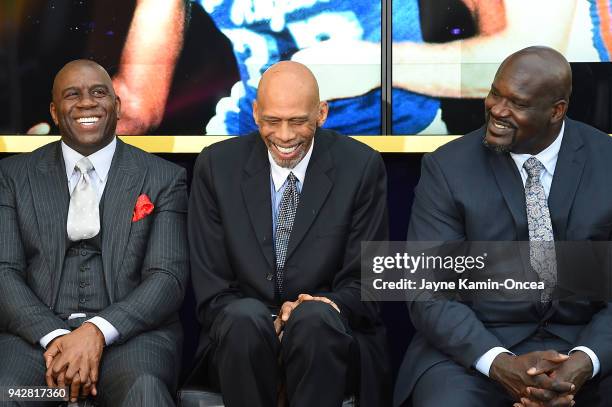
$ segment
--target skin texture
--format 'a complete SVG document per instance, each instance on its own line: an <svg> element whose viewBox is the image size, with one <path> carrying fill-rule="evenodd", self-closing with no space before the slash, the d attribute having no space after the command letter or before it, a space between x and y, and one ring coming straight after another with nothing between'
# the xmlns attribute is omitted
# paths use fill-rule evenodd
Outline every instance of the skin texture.
<svg viewBox="0 0 612 407"><path fill-rule="evenodd" d="M138 0L121 55L117 74L112 78L113 86L124 102L122 119L117 126L117 133L123 135L141 135L156 129L162 120L176 64L183 45L186 9L188 2L184 0ZM48 123L42 122L32 126L26 134L49 134L51 128Z"/></svg>
<svg viewBox="0 0 612 407"><path fill-rule="evenodd" d="M257 98L253 103L253 116L263 140L275 161L280 167L293 168L299 163L309 150L317 128L322 126L326 119L328 111L327 102L320 102L317 82L310 70L303 65L295 62L283 61L272 66L263 74L258 87ZM297 148L289 153L281 152L278 148Z"/></svg>
<svg viewBox="0 0 612 407"><path fill-rule="evenodd" d="M490 377L501 384L515 400L535 398L532 389L538 389L538 396L545 395L548 400L556 399L554 406L570 406L574 396L567 395L576 388L573 383L564 381L559 378L553 378L545 373L551 373L562 366L564 362L568 360L568 356L552 350L541 352L534 352L516 356L504 353L497 356L490 369ZM526 372L535 366L538 373L530 375Z"/></svg>
<svg viewBox="0 0 612 407"><path fill-rule="evenodd" d="M90 60L77 60L69 63L60 70L55 79L52 93L53 97L50 109L53 120L60 130L63 142L83 155L88 156L109 144L115 136L115 132L121 109L120 99L115 95L110 77L102 67ZM48 386L70 387L70 399L75 402L78 396L97 395L98 370L105 342L103 334L94 324L85 323L70 333L56 338L48 345L44 357L47 369L45 378ZM89 126L79 123L76 119L98 117L98 121Z"/></svg>
<svg viewBox="0 0 612 407"><path fill-rule="evenodd" d="M253 103L253 115L262 139L275 162L281 167L294 168L304 157L312 144L317 127L321 127L327 118L328 108L327 103L319 101L319 91L317 82L311 71L299 62L283 61L272 66L263 74L258 87L257 98ZM281 341L284 326L289 321L292 311L305 301L320 301L328 304L340 313L338 306L328 298L306 294L300 294L296 300L284 302L274 323L276 333ZM282 152L277 147L294 149L290 152Z"/></svg>
<svg viewBox="0 0 612 407"><path fill-rule="evenodd" d="M54 122L59 128L63 141L70 147L82 154L88 156L109 144L115 136L117 121L120 117L121 107L121 101L115 94L110 77L102 67L90 60L77 60L69 63L62 68L55 77L52 94L53 100L50 105L50 112ZM90 126L79 123L78 120L89 117L95 117L99 120Z"/></svg>
<svg viewBox="0 0 612 407"><path fill-rule="evenodd" d="M569 64L561 54L552 49L544 47L530 47L511 55L502 63L495 77L490 91L485 100L485 124L487 129L484 140L485 145L495 151L504 153L508 152L536 154L548 147L556 138L561 128L567 110L571 88L571 70Z"/></svg>

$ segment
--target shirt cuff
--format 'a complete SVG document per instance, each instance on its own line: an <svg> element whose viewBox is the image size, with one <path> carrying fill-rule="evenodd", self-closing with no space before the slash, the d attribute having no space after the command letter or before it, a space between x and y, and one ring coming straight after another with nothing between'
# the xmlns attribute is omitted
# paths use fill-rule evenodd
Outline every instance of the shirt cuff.
<svg viewBox="0 0 612 407"><path fill-rule="evenodd" d="M98 316L96 316L86 321L93 324L101 331L105 339L106 346L110 345L118 339L120 335L116 328L109 322L105 319Z"/></svg>
<svg viewBox="0 0 612 407"><path fill-rule="evenodd" d="M50 342L56 338L63 335L71 333L69 332L71 331L64 329L57 329L42 337L39 341L39 344L45 349Z"/></svg>
<svg viewBox="0 0 612 407"><path fill-rule="evenodd" d="M489 377L490 368L494 360L498 355L502 353L506 353L514 355L514 354L505 348L501 347L494 347L488 351L477 360L474 365L475 369L484 375Z"/></svg>
<svg viewBox="0 0 612 407"><path fill-rule="evenodd" d="M583 346L578 346L569 351L569 355L570 354L576 351L581 351L587 354L589 357L592 363L593 367L593 372L591 378L592 378L599 373L600 369L600 362L597 356L590 348Z"/></svg>

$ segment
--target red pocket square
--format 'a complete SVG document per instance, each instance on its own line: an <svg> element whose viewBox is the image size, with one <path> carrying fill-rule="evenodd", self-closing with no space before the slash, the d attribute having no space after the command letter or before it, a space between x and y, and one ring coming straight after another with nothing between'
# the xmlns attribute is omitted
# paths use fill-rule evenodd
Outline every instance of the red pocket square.
<svg viewBox="0 0 612 407"><path fill-rule="evenodd" d="M154 205L146 194L141 194L137 199L133 214L132 222L136 222L142 219L152 213L154 209Z"/></svg>

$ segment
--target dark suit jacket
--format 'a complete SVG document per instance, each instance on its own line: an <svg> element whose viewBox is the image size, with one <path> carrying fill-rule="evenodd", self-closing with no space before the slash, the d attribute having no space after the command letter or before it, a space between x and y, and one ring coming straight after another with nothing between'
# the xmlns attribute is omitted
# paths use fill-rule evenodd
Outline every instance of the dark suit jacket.
<svg viewBox="0 0 612 407"><path fill-rule="evenodd" d="M474 302L471 307L462 302L414 302L409 305L412 321L418 331L407 352L396 384L394 404L398 405L408 398L416 381L428 368L441 361L451 359L468 369L487 351L496 346L510 348L530 336L541 326L575 346L582 345L591 348L601 361L601 374L608 374L612 368L612 309L602 302L583 302L573 303L554 301L548 312L539 312L535 303L515 302ZM515 164L509 154L496 154L483 147L484 127L423 156L421 179L417 187L407 240L436 241L466 240L471 241L529 241L523 183ZM548 202L556 241L573 240L609 240L612 235L612 139L607 135L585 124L566 119L564 135L557 162Z"/></svg>
<svg viewBox="0 0 612 407"><path fill-rule="evenodd" d="M274 301L274 257L269 164L266 147L258 133L215 144L203 150L196 163L189 208L189 234L193 283L197 301L197 312L202 328L198 354L202 355L210 343L208 332L219 311L233 301L246 297L258 298L276 312L283 301L294 301L300 293L326 296L338 304L342 316L347 319L359 344L362 373L361 394L367 405L381 406L384 399L383 388L387 373L384 332L375 302L361 302L360 283L360 249L362 241L388 239L388 225L386 203L386 172L380 155L363 144L329 131L318 130L315 136L313 152L308 167L288 248L285 269L284 293L281 303Z"/></svg>
<svg viewBox="0 0 612 407"><path fill-rule="evenodd" d="M110 322L120 333L119 344L142 332L159 329L172 341L180 341L182 337L177 312L182 302L188 270L188 256L185 224L187 201L185 171L172 164L117 140L117 144L104 193L104 210L101 214L102 257L106 286L111 305L97 314ZM28 154L16 155L0 161L0 331L16 335L33 344L55 329L69 327L53 311L57 298L66 248L66 223L69 201L66 173L59 142L53 142ZM148 195L155 208L152 214L137 222L131 222L137 197L143 193ZM179 350L181 344L170 347Z"/></svg>

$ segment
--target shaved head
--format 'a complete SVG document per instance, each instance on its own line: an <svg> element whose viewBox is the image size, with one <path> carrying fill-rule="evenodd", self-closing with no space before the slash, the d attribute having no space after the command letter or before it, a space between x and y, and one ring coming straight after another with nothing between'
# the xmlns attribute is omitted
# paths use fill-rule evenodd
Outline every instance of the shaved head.
<svg viewBox="0 0 612 407"><path fill-rule="evenodd" d="M50 113L55 124L59 129L63 142L73 149L86 156L90 155L107 145L114 139L117 121L120 117L121 101L115 94L112 81L105 69L95 62L88 60L76 60L66 64L55 76L52 91L52 101L50 105Z"/></svg>
<svg viewBox="0 0 612 407"><path fill-rule="evenodd" d="M486 134L483 141L485 145L494 151L502 153L510 152L535 155L551 145L560 133L568 106L572 85L572 77L570 65L563 55L551 48L538 46L526 48L512 54L503 61L498 70L485 103Z"/></svg>
<svg viewBox="0 0 612 407"><path fill-rule="evenodd" d="M112 81L108 73L102 66L95 62L91 60L85 59L80 59L78 60L74 60L69 62L62 67L55 76L53 83L52 92L52 98L56 94L58 83L62 81L63 76L68 74L75 69L78 70L82 67L88 67L95 70L99 71L100 75L109 81L107 82L112 84Z"/></svg>
<svg viewBox="0 0 612 407"><path fill-rule="evenodd" d="M534 82L541 81L540 85L545 87L550 98L556 100L563 99L569 102L569 98L572 90L572 71L569 63L561 53L552 48L541 46L532 46L518 51L506 58L502 63L499 69L500 71L505 65L510 64L525 71L529 71Z"/></svg>
<svg viewBox="0 0 612 407"><path fill-rule="evenodd" d="M327 102L320 102L318 84L312 72L305 66L299 63L291 61L283 61L273 65L263 74L258 86L257 97L253 104L253 114L261 135L276 163L283 167L292 168L299 163L309 150L317 128L323 125L328 113Z"/></svg>

